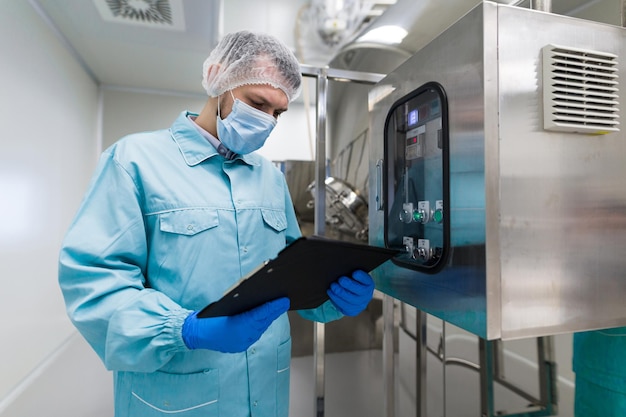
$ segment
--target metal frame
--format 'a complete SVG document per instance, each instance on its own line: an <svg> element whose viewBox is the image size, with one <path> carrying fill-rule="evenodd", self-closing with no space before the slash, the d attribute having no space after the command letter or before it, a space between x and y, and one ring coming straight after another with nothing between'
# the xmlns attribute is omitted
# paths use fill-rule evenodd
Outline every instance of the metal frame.
<svg viewBox="0 0 626 417"><path fill-rule="evenodd" d="M479 369L481 380L481 416L488 417L496 416L515 417L538 417L555 415L558 410L556 388L556 364L554 359L553 336L545 336L536 338L538 358L539 390L539 399L533 396L507 380L503 369L503 342L499 340L487 341L481 338L479 342L480 359L481 363ZM509 413L501 411L494 411L494 397L493 386L495 382L526 400L533 405L524 411Z"/></svg>
<svg viewBox="0 0 626 417"><path fill-rule="evenodd" d="M400 329L416 343L416 417L427 417L426 376L426 354L430 353L445 365L461 366L480 373L481 417L539 417L556 415L558 411L556 386L557 380L556 364L554 358L553 336L536 337L539 386L539 399L507 380L504 370L503 351L503 342L499 340L489 341L479 337L479 365L463 359L445 356L445 323L444 321L443 337L437 350L428 347L426 335L427 314L416 308L416 320L414 332L406 326L404 304L400 305L401 313ZM502 410L494 410L494 384L498 384L528 401L532 406L523 411L508 413ZM394 381L393 373L387 368L383 359L383 371L386 383L386 398L395 398L395 386L389 384L389 380ZM384 309L384 324L388 325L393 322L393 298L385 294L385 299L392 306ZM390 343L383 345L383 358L393 358L395 347L390 336ZM394 407L385 407L386 417L393 417L395 413ZM394 368L393 359L387 366Z"/></svg>
<svg viewBox="0 0 626 417"><path fill-rule="evenodd" d="M315 166L315 179L314 201L321 202L326 202L326 189L317 185L325 183L326 175L326 144L327 100L327 93L329 81L352 82L367 84L375 84L383 78L384 74L371 73L336 69L325 67L317 67L306 65L300 65L302 76L316 78L316 144L315 153L316 157ZM315 382L315 416L323 417L325 413L324 401L325 379L325 323L314 322L314 344L313 355ZM325 204L315 204L314 211L314 234L321 236L325 235Z"/></svg>

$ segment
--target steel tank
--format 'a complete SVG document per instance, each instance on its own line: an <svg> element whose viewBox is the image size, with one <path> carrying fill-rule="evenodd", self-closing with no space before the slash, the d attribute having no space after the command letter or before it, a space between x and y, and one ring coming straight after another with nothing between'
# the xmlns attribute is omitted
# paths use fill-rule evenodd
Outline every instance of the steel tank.
<svg viewBox="0 0 626 417"><path fill-rule="evenodd" d="M379 291L488 340L532 337L626 325L626 287L623 276L626 260L621 253L626 245L626 137L619 123L624 119L620 81L626 76L625 28L490 2L483 1L400 65L369 91L368 184L369 244L405 248L405 254L373 272Z"/></svg>

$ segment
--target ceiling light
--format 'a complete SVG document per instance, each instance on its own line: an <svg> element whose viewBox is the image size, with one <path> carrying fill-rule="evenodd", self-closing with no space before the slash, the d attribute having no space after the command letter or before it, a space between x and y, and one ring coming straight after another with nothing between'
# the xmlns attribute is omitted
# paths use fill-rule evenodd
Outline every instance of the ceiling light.
<svg viewBox="0 0 626 417"><path fill-rule="evenodd" d="M373 29L369 31L357 39L356 42L373 42L387 44L397 44L401 43L403 39L407 36L408 32L404 28L394 25L385 25Z"/></svg>

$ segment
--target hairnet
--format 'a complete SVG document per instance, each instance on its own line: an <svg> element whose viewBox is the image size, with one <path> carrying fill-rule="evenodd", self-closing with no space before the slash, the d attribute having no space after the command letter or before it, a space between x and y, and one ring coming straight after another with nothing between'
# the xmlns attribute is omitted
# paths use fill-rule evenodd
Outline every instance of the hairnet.
<svg viewBox="0 0 626 417"><path fill-rule="evenodd" d="M299 94L301 86L301 74L299 64L294 54L281 42L272 36L264 34L256 34L246 31L227 34L219 43L204 62L203 69L203 80L202 84L209 96L216 97L227 91L243 85L252 84L268 84L285 92L290 102L294 100Z"/></svg>

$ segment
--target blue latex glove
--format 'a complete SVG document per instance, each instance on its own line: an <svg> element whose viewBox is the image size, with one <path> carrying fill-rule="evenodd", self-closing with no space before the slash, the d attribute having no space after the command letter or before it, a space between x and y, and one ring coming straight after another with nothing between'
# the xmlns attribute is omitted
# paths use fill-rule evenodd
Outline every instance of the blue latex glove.
<svg viewBox="0 0 626 417"><path fill-rule="evenodd" d="M198 311L191 314L186 318L182 328L182 338L189 349L208 349L228 353L243 352L259 339L273 321L289 309L290 303L289 298L279 298L238 315L207 318L197 318Z"/></svg>
<svg viewBox="0 0 626 417"><path fill-rule="evenodd" d="M357 270L349 277L344 276L339 278L336 282L333 282L327 292L331 300L340 312L348 316L356 316L365 309L372 298L375 285L371 276L367 273L361 270Z"/></svg>

